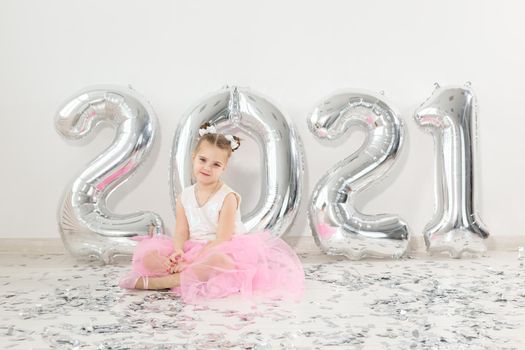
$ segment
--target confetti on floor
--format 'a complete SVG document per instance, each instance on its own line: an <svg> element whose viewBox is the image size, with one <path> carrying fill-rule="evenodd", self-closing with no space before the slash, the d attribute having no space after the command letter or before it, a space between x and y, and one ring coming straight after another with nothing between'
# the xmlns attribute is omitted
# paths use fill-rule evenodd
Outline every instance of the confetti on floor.
<svg viewBox="0 0 525 350"><path fill-rule="evenodd" d="M525 257L515 252L490 252L487 257L459 260L424 255L400 260L373 260L349 261L341 257L330 257L319 253L301 254L307 278L307 293L300 303L276 300L244 300L237 296L207 302L201 305L186 305L168 291L127 291L117 287L118 280L129 270L129 263L107 266L78 262L66 255L28 255L0 254L0 348L5 349L284 349L525 349Z"/></svg>

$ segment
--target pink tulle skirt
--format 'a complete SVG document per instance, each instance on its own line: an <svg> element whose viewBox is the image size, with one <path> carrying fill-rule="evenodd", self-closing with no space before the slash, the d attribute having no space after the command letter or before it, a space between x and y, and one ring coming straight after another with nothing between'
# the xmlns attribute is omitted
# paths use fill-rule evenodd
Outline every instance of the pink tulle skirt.
<svg viewBox="0 0 525 350"><path fill-rule="evenodd" d="M205 241L190 240L186 241L183 248L184 252L183 264L184 268L180 273L180 286L170 289L188 303L197 303L205 299L222 298L236 293L246 297L258 295L266 297L283 299L288 298L298 301L304 293L304 271L298 257L291 247L281 239L273 236L267 231L232 236L231 240L222 243L200 254L206 243ZM132 267L133 271L143 276L167 276L166 265L173 250L173 242L171 237L160 235L142 239L138 244L132 257Z"/></svg>

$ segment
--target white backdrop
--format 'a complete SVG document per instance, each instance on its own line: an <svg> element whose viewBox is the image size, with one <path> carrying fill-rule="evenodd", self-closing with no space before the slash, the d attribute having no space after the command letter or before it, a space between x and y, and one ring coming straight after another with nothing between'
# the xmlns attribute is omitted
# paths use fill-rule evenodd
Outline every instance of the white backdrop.
<svg viewBox="0 0 525 350"><path fill-rule="evenodd" d="M0 141L1 216L0 237L57 237L56 210L64 188L93 158L110 144L115 131L107 126L87 141L78 143L66 142L54 129L54 116L60 105L77 90L93 84L131 85L151 103L159 119L161 134L151 156L139 174L113 196L108 204L118 214L148 209L160 213L172 234L174 222L169 196L168 167L173 134L183 114L203 96L225 85L248 86L268 97L293 121L303 141L306 158L305 182L301 208L289 235L310 235L306 213L307 202L317 181L330 166L356 150L364 140L364 132L353 132L350 139L336 146L318 143L308 131L306 117L314 104L335 90L354 87L384 92L400 111L408 129L403 151L390 176L378 186L360 197L357 204L366 213L387 212L401 214L418 236L432 215L434 199L433 142L431 136L418 128L412 118L413 110L431 94L434 81L444 85L471 81L480 104L479 125L480 148L479 211L493 236L525 234L523 159L525 119L522 111L525 52L523 37L525 2L475 1L236 1L70 1L41 1L3 0L0 4L0 107L2 123ZM245 177L235 176L242 167L256 173L261 164L248 160L249 142L244 151L234 155L227 182L244 196L246 209L254 205L258 192Z"/></svg>

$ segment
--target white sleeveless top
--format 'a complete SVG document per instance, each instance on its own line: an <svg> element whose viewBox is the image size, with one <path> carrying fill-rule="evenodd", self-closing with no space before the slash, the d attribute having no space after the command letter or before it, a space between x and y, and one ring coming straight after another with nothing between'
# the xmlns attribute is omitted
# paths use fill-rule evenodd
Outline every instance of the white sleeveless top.
<svg viewBox="0 0 525 350"><path fill-rule="evenodd" d="M195 184L187 187L181 192L181 202L185 212L188 222L190 239L203 240L212 240L216 238L216 233L218 225L219 213L222 207L225 196L232 192L237 195L238 200L238 204L235 217L235 230L234 234L242 234L247 231L241 220L240 209L241 196L224 183L220 188L201 208L197 202L195 190Z"/></svg>

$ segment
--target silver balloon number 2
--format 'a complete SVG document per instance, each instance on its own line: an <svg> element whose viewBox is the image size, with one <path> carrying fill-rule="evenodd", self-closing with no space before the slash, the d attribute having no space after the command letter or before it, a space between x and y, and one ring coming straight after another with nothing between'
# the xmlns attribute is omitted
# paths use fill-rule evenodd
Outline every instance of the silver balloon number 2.
<svg viewBox="0 0 525 350"><path fill-rule="evenodd" d="M436 88L433 93L415 112L415 118L417 123L432 134L434 138L436 158L436 201L434 217L424 230L425 241L429 252L448 252L452 257L459 258L464 253L475 255L483 254L486 250L483 239L487 238L489 234L482 223L476 210L476 200L474 191L475 179L477 174L476 161L477 133L477 104L475 96L469 84L462 86L440 87L436 83Z"/></svg>
<svg viewBox="0 0 525 350"><path fill-rule="evenodd" d="M352 260L357 260L365 257L388 258L399 258L408 251L409 229L406 223L397 216L388 214L368 215L359 212L352 203L357 194L384 177L394 162L402 144L403 136L403 125L396 112L385 102L383 97L370 92L354 90L348 92L331 95L316 106L308 119L309 128L314 135L321 139L335 139L341 137L351 126L360 126L366 130L367 136L364 145L356 152L337 164L324 175L315 188L309 207L309 220L316 244L326 253L332 255L343 255Z"/></svg>
<svg viewBox="0 0 525 350"><path fill-rule="evenodd" d="M163 222L157 214L150 212L141 212L125 215L112 214L106 206L107 197L133 174L149 153L156 133L157 123L153 111L145 101L132 90L127 88L102 86L85 89L68 101L59 111L55 121L56 128L60 134L69 139L80 139L91 133L99 122L109 122L116 127L116 136L113 142L107 149L88 165L66 190L58 214L59 227L62 239L67 250L74 256L81 259L98 259L110 264L117 255L132 255L135 244L129 237L139 234L146 234L150 225L155 225L158 234L163 233Z"/></svg>
<svg viewBox="0 0 525 350"><path fill-rule="evenodd" d="M299 137L283 114L270 101L247 88L233 87L226 87L203 98L183 119L176 132L173 143L171 158L170 181L173 209L177 194L183 188L192 184L192 163L191 154L198 140L198 130L201 123L208 122L215 126L221 132L234 134L242 132L248 135L259 145L263 158L261 162L263 167L261 197L256 206L251 212L243 215L243 221L248 231L257 231L267 229L275 236L280 236L289 228L298 210L302 189L303 164L302 151Z"/></svg>

